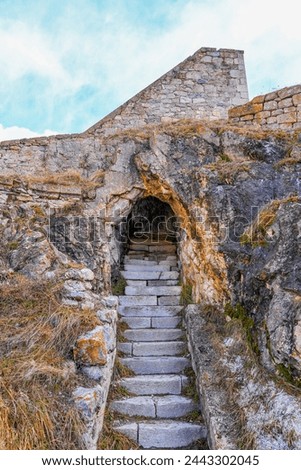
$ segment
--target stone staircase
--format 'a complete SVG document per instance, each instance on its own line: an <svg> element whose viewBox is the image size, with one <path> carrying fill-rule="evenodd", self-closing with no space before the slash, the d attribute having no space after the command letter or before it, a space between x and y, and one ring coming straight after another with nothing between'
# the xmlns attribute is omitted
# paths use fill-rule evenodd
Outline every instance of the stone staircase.
<svg viewBox="0 0 301 470"><path fill-rule="evenodd" d="M196 442L206 438L206 430L204 425L192 422L191 413L198 409L197 403L182 393L191 380L184 373L190 366L185 335L181 327L181 311L180 298L181 288L178 284L179 273L177 265L176 247L172 242L143 243L133 242L125 259L122 274L126 281L125 295L119 297L119 307L120 321L128 326L123 333L123 342L118 342L118 349L121 353L120 362L136 375L129 377L121 377L113 386L121 386L131 396L113 400L110 404L111 409L123 418L114 422L114 428L136 442L140 448L152 449L192 448Z"/></svg>

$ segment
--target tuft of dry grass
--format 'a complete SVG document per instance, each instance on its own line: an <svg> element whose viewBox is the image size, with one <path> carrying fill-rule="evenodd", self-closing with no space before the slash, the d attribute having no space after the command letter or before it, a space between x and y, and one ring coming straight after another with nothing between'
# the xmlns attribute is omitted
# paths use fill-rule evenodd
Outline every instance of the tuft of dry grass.
<svg viewBox="0 0 301 470"><path fill-rule="evenodd" d="M275 168L279 168L283 166L290 166L294 165L299 164L301 163L301 157L297 158L298 157L286 157L275 164Z"/></svg>
<svg viewBox="0 0 301 470"><path fill-rule="evenodd" d="M208 124L201 120L191 119L183 119L160 125L160 131L161 131L173 137L185 137L189 138L193 137L197 137L204 133L208 128Z"/></svg>
<svg viewBox="0 0 301 470"><path fill-rule="evenodd" d="M245 160L243 161L229 161L224 158L220 161L204 166L211 170L216 171L220 179L223 183L231 185L234 184L235 180L239 173L245 172L249 172L251 168L253 162Z"/></svg>
<svg viewBox="0 0 301 470"><path fill-rule="evenodd" d="M275 200L270 203L260 211L252 225L245 230L240 239L242 244L251 244L252 247L259 246L263 246L267 244L266 238L266 234L269 227L274 223L279 207L283 204L298 202L300 201L299 196L295 195L291 195L284 199L279 200Z"/></svg>
<svg viewBox="0 0 301 470"><path fill-rule="evenodd" d="M45 172L42 174L37 176L31 175L18 175L12 174L7 176L7 177L19 182L23 182L30 185L35 184L49 185L66 187L71 186L77 186L83 190L86 191L102 186L104 178L104 171L98 170L92 174L89 178L85 178L78 170L69 170L59 173L50 173Z"/></svg>
<svg viewBox="0 0 301 470"><path fill-rule="evenodd" d="M118 432L114 428L114 422L116 418L116 413L115 413L107 407L105 412L104 423L102 432L98 441L97 449L102 450L136 450L140 447L133 441L123 434Z"/></svg>
<svg viewBox="0 0 301 470"><path fill-rule="evenodd" d="M0 384L1 388L0 407L0 449L76 449L81 448L82 421L71 400L71 394L75 387L80 384L72 357L72 347L79 335L95 327L98 322L92 311L83 311L63 306L60 302L60 286L45 281L33 282L21 276L15 276L10 285L2 285L0 291L0 353L3 358L0 365Z"/></svg>

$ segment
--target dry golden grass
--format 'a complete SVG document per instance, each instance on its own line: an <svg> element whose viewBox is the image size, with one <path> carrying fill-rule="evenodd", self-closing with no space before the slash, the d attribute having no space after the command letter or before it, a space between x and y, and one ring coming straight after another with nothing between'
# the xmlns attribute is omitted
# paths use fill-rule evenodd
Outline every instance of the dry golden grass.
<svg viewBox="0 0 301 470"><path fill-rule="evenodd" d="M159 130L173 137L183 136L188 138L191 137L197 137L204 133L208 128L209 123L202 120L186 119L182 119L170 123L162 124Z"/></svg>
<svg viewBox="0 0 301 470"><path fill-rule="evenodd" d="M0 449L73 449L82 447L81 437L82 429L81 420L71 400L72 392L79 382L72 356L72 346L79 335L93 328L97 321L92 312L68 308L61 305L59 300L60 288L48 282L32 282L20 276L15 276L12 284L0 286L0 351L2 359L0 366L0 384L1 388L0 409Z"/></svg>
<svg viewBox="0 0 301 470"><path fill-rule="evenodd" d="M292 195L284 199L279 200L275 200L270 203L260 211L252 225L245 230L241 237L241 244L250 244L254 246L266 245L266 234L269 227L274 223L279 207L283 204L291 203L300 201L300 197L296 195Z"/></svg>
<svg viewBox="0 0 301 470"><path fill-rule="evenodd" d="M266 139L271 137L277 139L289 142L295 142L298 137L298 132L288 132L284 130L280 130L264 129L260 126L247 126L243 124L231 124L228 120L184 119L179 119L166 123L145 125L139 128L120 129L112 135L102 137L101 139L103 142L116 138L125 138L142 141L150 138L155 134L165 133L174 137L195 137L200 135L207 131L212 131L219 135L225 132L232 132L245 137L255 139Z"/></svg>
<svg viewBox="0 0 301 470"><path fill-rule="evenodd" d="M274 166L276 167L274 168L280 168L284 166L291 166L296 165L301 163L301 155L299 158L298 156L294 157L289 156L285 158L284 158L276 163Z"/></svg>
<svg viewBox="0 0 301 470"><path fill-rule="evenodd" d="M34 183L49 184L61 186L66 186L75 185L80 187L85 190L93 189L102 185L103 183L104 172L101 169L93 173L90 178L84 178L79 171L75 170L70 170L60 173L47 173L40 176L24 176L23 179L25 179L27 183Z"/></svg>
<svg viewBox="0 0 301 470"><path fill-rule="evenodd" d="M26 184L35 184L50 185L66 187L71 186L77 186L83 190L86 191L102 186L104 178L104 171L100 170L95 171L89 178L84 178L78 170L69 170L59 173L55 173L45 172L38 176L32 175L25 175L11 174L3 176L0 176L0 184L6 182L10 180L13 181L22 182Z"/></svg>
<svg viewBox="0 0 301 470"><path fill-rule="evenodd" d="M114 412L107 407L105 414L104 421L103 429L100 437L98 441L97 449L102 450L134 450L139 448L137 444L129 438L113 429L113 424L117 416Z"/></svg>
<svg viewBox="0 0 301 470"><path fill-rule="evenodd" d="M219 177L222 182L229 185L234 184L235 180L239 173L244 172L249 172L251 168L252 162L245 160L241 161L240 159L235 161L220 161L204 166L212 170L217 171Z"/></svg>

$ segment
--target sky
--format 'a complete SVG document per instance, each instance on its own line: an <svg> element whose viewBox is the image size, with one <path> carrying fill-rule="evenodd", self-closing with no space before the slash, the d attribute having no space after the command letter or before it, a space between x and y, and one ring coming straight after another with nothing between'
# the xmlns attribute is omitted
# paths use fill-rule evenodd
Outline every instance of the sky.
<svg viewBox="0 0 301 470"><path fill-rule="evenodd" d="M201 47L244 49L250 98L286 86L294 85L301 82L301 37L299 0L61 0L0 0L0 140L53 134L82 132Z"/></svg>

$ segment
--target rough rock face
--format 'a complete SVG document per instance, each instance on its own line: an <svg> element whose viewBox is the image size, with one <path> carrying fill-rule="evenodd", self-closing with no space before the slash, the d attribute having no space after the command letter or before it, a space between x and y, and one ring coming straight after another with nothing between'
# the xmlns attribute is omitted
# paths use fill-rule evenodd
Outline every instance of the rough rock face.
<svg viewBox="0 0 301 470"><path fill-rule="evenodd" d="M289 134L231 127L226 123L209 123L183 120L172 124L125 131L110 137L84 136L62 139L53 138L7 144L1 148L0 171L7 174L6 161L18 162L18 175L11 175L16 163L10 165L10 176L1 180L1 277L7 281L12 271L30 275L63 279L66 284L66 301L76 303L81 307L96 305L98 296L109 294L111 274L118 271L124 253L127 231L127 217L141 198L151 196L169 204L178 221L178 248L182 269L182 283L192 285L194 301L217 306L221 312L226 303L240 304L252 322L251 334L254 338L262 364L297 384L301 373L300 336L301 332L300 237L300 162L301 140L299 134ZM82 272L87 268L94 272L90 279L71 272L73 268ZM38 186L30 181L31 167L41 175ZM70 165L78 172L70 177ZM49 157L55 148L59 157ZM97 375L97 370L90 368L89 373ZM49 156L42 159L39 152ZM97 179L101 170L101 181Z"/></svg>
<svg viewBox="0 0 301 470"><path fill-rule="evenodd" d="M210 310L196 305L191 305L186 308L185 315L185 322L190 343L189 347L196 375L203 412L208 428L208 439L210 448L217 449L237 449L241 448L266 450L271 449L300 449L301 443L301 431L300 394L293 393L279 381L275 382L257 363L253 353L246 343L245 333L237 319L224 318L214 308Z"/></svg>

